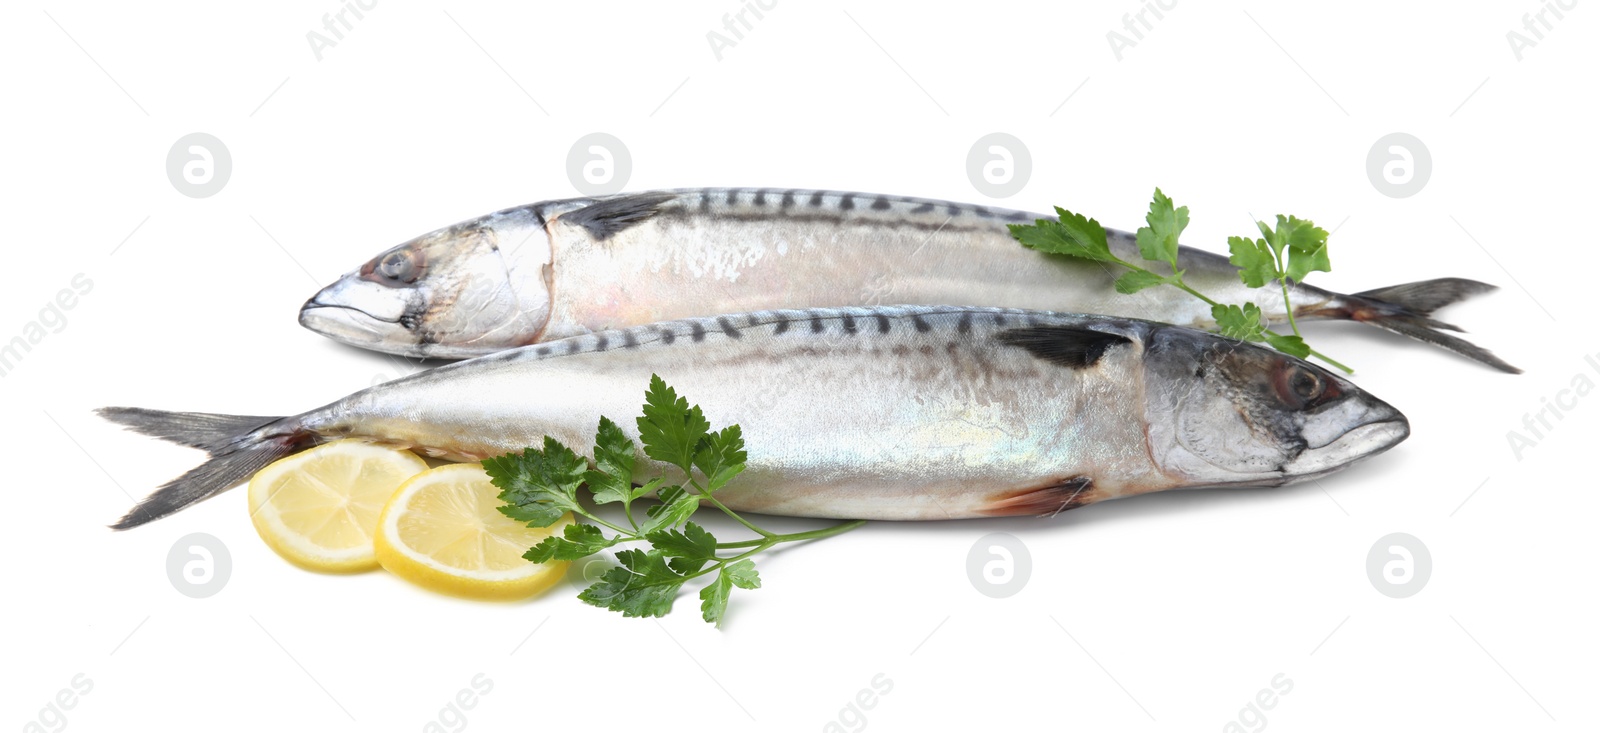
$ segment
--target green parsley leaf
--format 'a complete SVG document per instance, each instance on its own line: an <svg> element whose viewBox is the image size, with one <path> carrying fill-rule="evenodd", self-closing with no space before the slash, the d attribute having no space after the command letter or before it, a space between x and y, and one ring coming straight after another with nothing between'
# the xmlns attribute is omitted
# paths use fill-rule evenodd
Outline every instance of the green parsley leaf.
<svg viewBox="0 0 1600 733"><path fill-rule="evenodd" d="M1252 303L1247 303L1242 307L1229 304L1219 304L1213 307L1212 314L1221 334L1226 337L1246 341L1260 341L1263 328L1260 322L1261 314L1259 307Z"/></svg>
<svg viewBox="0 0 1600 733"><path fill-rule="evenodd" d="M687 493L683 487L678 485L672 485L659 489L657 495L657 499L660 503L650 507L647 511L648 516L654 516L664 510L665 506L673 502Z"/></svg>
<svg viewBox="0 0 1600 733"><path fill-rule="evenodd" d="M1284 237L1278 232L1277 232L1265 222L1257 220L1258 228L1262 233L1275 255L1281 251L1284 245Z"/></svg>
<svg viewBox="0 0 1600 733"><path fill-rule="evenodd" d="M1228 241L1230 252L1229 262L1239 268L1239 277L1247 287L1258 288L1279 277L1275 260L1267 242L1261 239L1254 240L1243 237L1230 237Z"/></svg>
<svg viewBox="0 0 1600 733"><path fill-rule="evenodd" d="M1134 293L1146 288L1166 283L1168 279L1150 271L1142 270L1130 270L1122 275L1115 281L1114 286L1118 293L1129 294Z"/></svg>
<svg viewBox="0 0 1600 733"><path fill-rule="evenodd" d="M744 589L753 590L761 587L761 582L752 560L745 559L724 567L722 573L728 575L734 586Z"/></svg>
<svg viewBox="0 0 1600 733"><path fill-rule="evenodd" d="M725 613L732 587L731 579L724 571L717 574L711 583L702 588L700 592L702 617L706 622L711 623L718 627Z"/></svg>
<svg viewBox="0 0 1600 733"><path fill-rule="evenodd" d="M724 615L732 587L747 589L760 588L759 577L751 560L745 559L735 563L722 567L716 578L700 592L703 619L720 627L720 622Z"/></svg>
<svg viewBox="0 0 1600 733"><path fill-rule="evenodd" d="M631 439L609 418L601 417L596 434L594 452L595 468L584 473L584 480L592 494L593 501L597 504L620 502L627 503L632 500L632 478L635 459L635 446Z"/></svg>
<svg viewBox="0 0 1600 733"><path fill-rule="evenodd" d="M682 469L686 473L690 472L696 448L709 431L709 424L698 405L692 407L657 375L652 375L642 415L637 422L646 455Z"/></svg>
<svg viewBox="0 0 1600 733"><path fill-rule="evenodd" d="M575 523L564 526L562 537L552 536L546 538L526 552L523 557L534 563L544 563L552 560L571 561L583 558L617 544L622 538L607 538L598 527L588 524Z"/></svg>
<svg viewBox="0 0 1600 733"><path fill-rule="evenodd" d="M1281 237L1286 245L1294 249L1309 250L1318 246L1325 245L1329 234L1309 220L1303 220L1293 216L1285 216L1280 214L1276 216L1276 231L1281 232Z"/></svg>
<svg viewBox="0 0 1600 733"><path fill-rule="evenodd" d="M528 549L522 557L534 563L581 560L627 542L650 542L649 550L627 549L616 552L618 562L579 594L581 601L632 617L661 616L669 613L683 584L692 578L716 573L709 587L701 592L703 617L716 624L724 615L732 588L758 588L761 582L752 562L745 558L735 563L719 555L718 539L701 526L688 521L711 492L724 487L744 470L748 458L739 425L713 432L698 406L692 406L654 374L638 424L646 456L682 469L682 484L668 484L666 476L653 478L639 486L632 485L638 458L635 442L614 422L602 416L595 435L594 465L548 436L542 446L482 461L500 494L502 514L535 526L550 526L569 511L592 523L572 523ZM761 553L780 543L817 539L860 527L865 521L845 522L823 530L778 535L761 529L719 504L720 509L761 536L757 539L727 543L721 549L752 548L733 557ZM576 494L587 485L596 504L622 503L629 526L619 526L594 515ZM656 496L642 525L631 509L631 503L652 493ZM705 477L705 487L695 481L696 472Z"/></svg>
<svg viewBox="0 0 1600 733"><path fill-rule="evenodd" d="M1257 221L1258 227L1263 233L1275 257L1281 256L1287 249L1288 263L1283 274L1297 283L1312 271L1332 271L1327 249L1328 232L1316 226L1311 221L1277 214L1275 227L1269 227L1266 222Z"/></svg>
<svg viewBox="0 0 1600 733"><path fill-rule="evenodd" d="M665 530L651 533L645 536L653 547L664 555L671 558L669 565L673 570L686 575L699 571L707 562L716 559L716 539L712 534L693 522L687 522L682 530Z"/></svg>
<svg viewBox="0 0 1600 733"><path fill-rule="evenodd" d="M690 494L675 486L664 490L659 495L663 503L652 507L647 512L649 518L640 528L640 533L647 536L651 533L675 527L684 522L698 509L702 495Z"/></svg>
<svg viewBox="0 0 1600 733"><path fill-rule="evenodd" d="M1141 255L1145 260L1167 262L1176 272L1179 247L1179 236L1189 223L1189 211L1187 207L1174 207L1173 201L1157 188L1154 193L1146 219L1148 226L1140 228L1135 234Z"/></svg>
<svg viewBox="0 0 1600 733"><path fill-rule="evenodd" d="M601 579L579 594L579 598L588 604L622 613L626 617L661 617L670 612L675 595L686 579L668 568L660 551L645 551L629 549L617 552L616 556L621 565L610 569Z"/></svg>
<svg viewBox="0 0 1600 733"><path fill-rule="evenodd" d="M1104 229L1096 220L1056 207L1059 220L1054 222L1041 218L1032 225L1013 224L1008 226L1014 238L1031 249L1050 254L1057 254L1104 262L1115 262L1116 258L1110 252Z"/></svg>
<svg viewBox="0 0 1600 733"><path fill-rule="evenodd" d="M1303 359L1310 355L1310 348L1300 336L1278 334L1269 330L1262 330L1261 335L1267 343L1279 351Z"/></svg>
<svg viewBox="0 0 1600 733"><path fill-rule="evenodd" d="M576 494L588 462L551 437L545 436L543 451L528 447L520 456L514 453L484 460L483 465L493 484L501 489L499 497L507 505L498 507L500 512L515 520L525 522L530 526L548 527L566 513L580 508Z"/></svg>
<svg viewBox="0 0 1600 733"><path fill-rule="evenodd" d="M657 491L665 481L665 477L656 477L637 487L631 488L631 499L638 499ZM669 487L673 489L679 487Z"/></svg>
<svg viewBox="0 0 1600 733"><path fill-rule="evenodd" d="M1316 271L1328 272L1332 270L1327 247L1328 232L1316 226L1311 221L1278 215L1279 229L1287 228L1288 232L1285 238L1288 249L1288 260L1285 274L1293 281L1300 282L1311 272Z"/></svg>
<svg viewBox="0 0 1600 733"><path fill-rule="evenodd" d="M744 470L747 458L739 425L732 425L719 432L710 433L697 449L694 458L694 464L707 478L706 492L713 492L725 485Z"/></svg>
<svg viewBox="0 0 1600 733"><path fill-rule="evenodd" d="M1023 245L1036 251L1122 265L1130 270L1115 279L1115 291L1130 295L1158 285L1172 285L1213 306L1212 311L1219 332L1228 337L1256 342L1267 341L1280 351L1304 358L1310 354L1348 373L1352 370L1327 356L1311 350L1299 336L1285 336L1268 331L1257 306L1247 303L1243 307L1221 304L1185 283L1183 270L1178 269L1179 239L1190 222L1189 207L1180 207L1156 187L1145 220L1147 225L1137 230L1134 241L1144 262L1167 262L1172 272L1166 276L1149 267L1120 259L1109 248L1104 228L1095 220L1056 206L1058 221L1040 219L1029 225L1008 225L1009 233ZM1301 281L1313 271L1332 271L1327 248L1328 233L1307 220L1278 214L1275 227L1259 219L1255 222L1262 238L1229 237L1230 262L1236 267L1240 281L1251 288L1262 288L1272 281L1282 289L1290 328L1298 334L1288 284Z"/></svg>

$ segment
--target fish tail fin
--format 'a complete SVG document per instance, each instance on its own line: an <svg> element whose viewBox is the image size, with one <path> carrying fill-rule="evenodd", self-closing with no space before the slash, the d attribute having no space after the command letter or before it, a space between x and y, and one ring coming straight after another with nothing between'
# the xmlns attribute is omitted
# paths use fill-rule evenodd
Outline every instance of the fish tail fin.
<svg viewBox="0 0 1600 733"><path fill-rule="evenodd" d="M1521 369L1504 361L1488 350L1463 339L1440 331L1433 324L1438 323L1432 319L1401 316L1386 316L1373 319L1357 319L1384 329L1441 347L1506 373L1515 374L1523 373Z"/></svg>
<svg viewBox="0 0 1600 733"><path fill-rule="evenodd" d="M1460 278L1440 278L1402 284L1355 293L1354 297L1377 301L1401 308L1415 316L1431 316L1436 310L1468 298L1497 290L1496 285ZM1460 331L1457 327L1445 325L1449 329Z"/></svg>
<svg viewBox="0 0 1600 733"><path fill-rule="evenodd" d="M117 530L130 529L170 515L237 485L273 461L299 451L309 444L311 436L296 426L290 418L159 411L141 408L107 407L95 411L102 417L136 432L204 450L210 455L204 463L163 485L139 502L111 527Z"/></svg>
<svg viewBox="0 0 1600 733"><path fill-rule="evenodd" d="M1496 290L1494 285L1461 278L1441 278L1391 286L1342 296L1336 299L1332 307L1315 314L1358 321L1444 348L1504 372L1516 374L1522 370L1506 362L1486 349L1443 331L1464 332L1460 327L1434 319L1432 315L1436 310L1470 297Z"/></svg>

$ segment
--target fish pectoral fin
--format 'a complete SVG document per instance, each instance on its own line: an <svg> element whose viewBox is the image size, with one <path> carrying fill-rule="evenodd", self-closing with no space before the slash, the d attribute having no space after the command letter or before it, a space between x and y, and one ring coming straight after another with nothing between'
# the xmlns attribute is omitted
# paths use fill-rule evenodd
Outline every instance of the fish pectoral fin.
<svg viewBox="0 0 1600 733"><path fill-rule="evenodd" d="M1093 366L1111 347L1131 343L1129 338L1119 334L1072 326L1038 326L1008 329L998 333L995 338L1002 344L1024 348L1037 358L1062 366L1075 369L1083 369Z"/></svg>
<svg viewBox="0 0 1600 733"><path fill-rule="evenodd" d="M996 495L977 512L989 516L1006 516L1033 515L1047 517L1097 501L1100 497L1095 495L1093 482L1089 477L1075 476L1047 486L1006 491Z"/></svg>
<svg viewBox="0 0 1600 733"><path fill-rule="evenodd" d="M604 200L558 216L556 223L583 227L594 239L603 241L622 231L650 219L659 213L661 204L676 198L675 194L659 192L622 195Z"/></svg>

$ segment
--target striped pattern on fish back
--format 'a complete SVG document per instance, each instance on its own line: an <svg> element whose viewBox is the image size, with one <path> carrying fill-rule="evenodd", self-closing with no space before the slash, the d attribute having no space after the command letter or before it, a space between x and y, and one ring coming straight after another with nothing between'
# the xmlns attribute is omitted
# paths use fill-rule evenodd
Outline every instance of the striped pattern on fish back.
<svg viewBox="0 0 1600 733"><path fill-rule="evenodd" d="M675 204L685 209L722 215L789 216L810 214L862 219L905 219L925 217L941 220L947 218L958 220L971 219L1013 223L1034 220L1038 215L1016 210L915 197L832 190L762 188L699 188L664 191L676 195Z"/></svg>
<svg viewBox="0 0 1600 733"><path fill-rule="evenodd" d="M846 225L953 232L979 231L1003 233L1005 224L1032 222L1041 215L1016 210L913 197L854 192L800 189L756 188L699 188L626 194L620 197L651 201L652 215L639 220L690 221L701 218L723 221L781 221L826 226Z"/></svg>
<svg viewBox="0 0 1600 733"><path fill-rule="evenodd" d="M1152 324L1134 319L1007 308L945 306L896 306L775 310L679 320L593 333L517 348L434 369L415 377L444 373L476 364L510 364L581 354L652 347L688 347L707 342L753 338L799 337L842 342L919 334L931 340L956 338L966 340L1008 329L1060 325L1090 327L1123 334L1143 333Z"/></svg>

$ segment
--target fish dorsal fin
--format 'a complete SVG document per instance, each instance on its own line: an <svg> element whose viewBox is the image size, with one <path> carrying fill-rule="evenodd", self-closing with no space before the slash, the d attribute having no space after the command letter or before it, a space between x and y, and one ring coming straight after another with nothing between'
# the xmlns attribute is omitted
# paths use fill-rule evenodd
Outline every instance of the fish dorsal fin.
<svg viewBox="0 0 1600 733"><path fill-rule="evenodd" d="M624 195L600 201L560 216L558 221L564 223L585 228L596 240L605 240L616 234L651 218L660 212L660 205L675 198L675 194L663 192Z"/></svg>
<svg viewBox="0 0 1600 733"><path fill-rule="evenodd" d="M1083 369L1093 366L1111 346L1130 343L1130 339L1121 335L1072 326L1039 326L1002 330L995 338L1001 343L1026 349L1036 357L1055 364L1076 369Z"/></svg>

